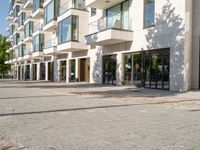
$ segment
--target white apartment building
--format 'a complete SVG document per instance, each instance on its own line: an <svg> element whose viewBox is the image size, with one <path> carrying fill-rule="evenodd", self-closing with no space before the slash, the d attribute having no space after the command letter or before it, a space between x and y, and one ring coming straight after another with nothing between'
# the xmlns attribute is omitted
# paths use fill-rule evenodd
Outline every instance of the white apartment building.
<svg viewBox="0 0 200 150"><path fill-rule="evenodd" d="M200 0L22 0L9 0L10 8L7 20L10 24L6 30L10 32L8 41L12 42L12 47L7 51L10 55L10 60L5 62L12 65L14 77L19 80L41 80L63 82L86 82L100 84L129 85L150 88L184 92L192 88L199 89L200 85L200 61L199 57L200 13Z"/></svg>

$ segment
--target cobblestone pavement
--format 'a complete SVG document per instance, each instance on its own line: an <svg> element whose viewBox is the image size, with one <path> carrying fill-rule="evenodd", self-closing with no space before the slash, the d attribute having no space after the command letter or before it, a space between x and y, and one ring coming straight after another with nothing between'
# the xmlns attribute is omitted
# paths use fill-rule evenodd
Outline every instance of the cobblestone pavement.
<svg viewBox="0 0 200 150"><path fill-rule="evenodd" d="M5 80L0 80L0 150L22 149L35 150L200 150L200 91L192 91L182 94L173 92L130 87L121 87L79 84L52 83L44 82L24 82Z"/></svg>

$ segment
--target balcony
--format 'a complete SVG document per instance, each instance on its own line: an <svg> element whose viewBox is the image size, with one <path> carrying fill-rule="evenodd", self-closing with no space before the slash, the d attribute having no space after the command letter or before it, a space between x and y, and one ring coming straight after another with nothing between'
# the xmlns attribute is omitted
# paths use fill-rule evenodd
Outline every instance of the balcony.
<svg viewBox="0 0 200 150"><path fill-rule="evenodd" d="M56 39L54 38L49 40L48 40L44 42L44 51L43 49L44 55L46 55L53 54L57 52L57 45L56 47L57 43L56 45Z"/></svg>
<svg viewBox="0 0 200 150"><path fill-rule="evenodd" d="M96 8L99 9L103 9L104 10L111 7L116 5L124 1L125 0L86 0L86 7Z"/></svg>
<svg viewBox="0 0 200 150"><path fill-rule="evenodd" d="M44 9L42 8L38 8L37 10L33 12L32 17L36 19L40 19L43 18L44 13Z"/></svg>
<svg viewBox="0 0 200 150"><path fill-rule="evenodd" d="M44 13L43 4L44 0L33 0L32 12L34 14L32 16L34 17L32 18L39 19L43 18Z"/></svg>
<svg viewBox="0 0 200 150"><path fill-rule="evenodd" d="M31 60L32 56L32 54L30 50L28 49L26 49L25 52L23 59L26 60Z"/></svg>
<svg viewBox="0 0 200 150"><path fill-rule="evenodd" d="M23 0L24 8L24 10L31 10L33 4L33 0Z"/></svg>
<svg viewBox="0 0 200 150"><path fill-rule="evenodd" d="M24 25L20 25L18 28L19 33L20 32L24 32Z"/></svg>
<svg viewBox="0 0 200 150"><path fill-rule="evenodd" d="M10 15L6 17L6 21L12 21L13 20L13 16L10 16Z"/></svg>
<svg viewBox="0 0 200 150"><path fill-rule="evenodd" d="M63 53L68 52L73 52L77 51L86 50L88 49L88 46L81 42L72 41L68 41L68 42L60 44L57 46L57 51L60 52L65 52Z"/></svg>
<svg viewBox="0 0 200 150"><path fill-rule="evenodd" d="M58 26L58 24L56 20L53 20L51 21L45 25L44 24L43 31L52 32L57 30Z"/></svg>
<svg viewBox="0 0 200 150"><path fill-rule="evenodd" d="M25 36L24 41L25 43L29 43L32 42L32 36L30 35L26 37Z"/></svg>
<svg viewBox="0 0 200 150"><path fill-rule="evenodd" d="M33 37L39 34L43 34L44 33L43 30L43 24L39 23L35 25L34 23L33 31L32 37L33 35Z"/></svg>
<svg viewBox="0 0 200 150"><path fill-rule="evenodd" d="M73 0L69 0L65 3L63 5L61 0L61 6L60 10L59 15L61 15L68 11L68 10L73 8L76 9L82 10L86 10L85 4L85 0L79 0L75 1Z"/></svg>
<svg viewBox="0 0 200 150"><path fill-rule="evenodd" d="M37 43L36 40L38 38L34 37L33 42L33 47L32 56L34 59L37 58L43 57L43 49L44 45L45 44L41 43L41 38L38 39L40 39L39 42L41 44L34 44Z"/></svg>
<svg viewBox="0 0 200 150"><path fill-rule="evenodd" d="M90 34L85 36L86 44L87 45L97 45L102 46L115 44L132 41L133 39L133 32L131 29L131 22L128 18L123 20L126 20L124 21L120 20L120 18L119 16L114 16L116 17L108 18L109 17L102 18L90 24L89 25ZM117 19L118 17L119 19Z"/></svg>

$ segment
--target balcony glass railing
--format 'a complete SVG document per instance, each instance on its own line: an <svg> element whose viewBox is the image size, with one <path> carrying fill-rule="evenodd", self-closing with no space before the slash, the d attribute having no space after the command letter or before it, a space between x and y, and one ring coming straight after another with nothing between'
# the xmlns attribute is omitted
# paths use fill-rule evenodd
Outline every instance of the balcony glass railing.
<svg viewBox="0 0 200 150"><path fill-rule="evenodd" d="M27 56L32 54L31 49L30 48L26 48L25 50L24 48L24 56Z"/></svg>
<svg viewBox="0 0 200 150"><path fill-rule="evenodd" d="M91 34L103 31L109 29L116 29L129 30L133 29L131 27L132 21L127 17L123 18L119 16L121 15L117 15L115 16L109 17L105 17L98 20L89 24L89 26L90 34Z"/></svg>
<svg viewBox="0 0 200 150"><path fill-rule="evenodd" d="M34 25L33 32L35 32L39 30L42 30L43 28L43 24L39 23L39 24Z"/></svg>
<svg viewBox="0 0 200 150"><path fill-rule="evenodd" d="M33 47L33 53L36 52L43 52L44 44L42 43L38 44L34 44Z"/></svg>
<svg viewBox="0 0 200 150"><path fill-rule="evenodd" d="M59 15L61 15L67 11L72 8L78 9L85 10L85 0L68 0L67 2L60 7L60 10Z"/></svg>
<svg viewBox="0 0 200 150"><path fill-rule="evenodd" d="M48 40L44 42L44 49L46 49L51 48L56 46L56 39L54 38L49 40Z"/></svg>

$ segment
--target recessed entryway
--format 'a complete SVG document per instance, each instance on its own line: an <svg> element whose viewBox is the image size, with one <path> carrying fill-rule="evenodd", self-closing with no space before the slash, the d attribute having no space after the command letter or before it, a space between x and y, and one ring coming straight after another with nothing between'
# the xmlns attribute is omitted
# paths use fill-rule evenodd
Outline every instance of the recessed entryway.
<svg viewBox="0 0 200 150"><path fill-rule="evenodd" d="M116 85L116 70L117 64L116 55L106 55L108 56L103 56L103 84Z"/></svg>
<svg viewBox="0 0 200 150"><path fill-rule="evenodd" d="M79 61L79 77L80 75L79 80L81 82L89 82L90 76L90 59L88 58L81 58Z"/></svg>

